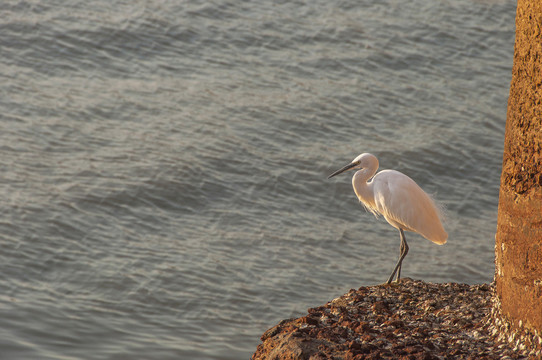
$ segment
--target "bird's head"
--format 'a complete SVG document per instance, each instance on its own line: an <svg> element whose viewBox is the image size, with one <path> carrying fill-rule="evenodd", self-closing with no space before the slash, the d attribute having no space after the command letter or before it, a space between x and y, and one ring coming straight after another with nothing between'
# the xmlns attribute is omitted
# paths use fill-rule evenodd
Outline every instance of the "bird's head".
<svg viewBox="0 0 542 360"><path fill-rule="evenodd" d="M328 179L335 176L347 171L357 169L375 168L375 171L378 167L378 162L377 158L373 155L369 153L363 153L359 155L350 163L329 175Z"/></svg>

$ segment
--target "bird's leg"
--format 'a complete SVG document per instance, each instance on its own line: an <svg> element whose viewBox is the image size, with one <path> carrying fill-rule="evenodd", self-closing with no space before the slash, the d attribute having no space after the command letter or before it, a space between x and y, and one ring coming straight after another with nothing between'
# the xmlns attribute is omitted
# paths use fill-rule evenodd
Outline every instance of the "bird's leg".
<svg viewBox="0 0 542 360"><path fill-rule="evenodd" d="M399 259L400 259L403 253L404 249L404 243L401 235L400 250ZM400 278L400 276L402 265L403 264L400 264L398 269L397 272L397 276L396 280L397 282Z"/></svg>
<svg viewBox="0 0 542 360"><path fill-rule="evenodd" d="M401 239L401 254L397 275L396 281L399 282L400 278L400 274L403 260L406 256L409 250L409 248L406 241L406 238L402 229L400 229Z"/></svg>
<svg viewBox="0 0 542 360"><path fill-rule="evenodd" d="M400 230L401 241L401 245L400 249L401 249L400 257L392 273L388 279L386 284L390 284L394 277L397 272L397 280L398 282L400 278L399 273L400 275L400 270L404 257L407 255L409 248L407 244L406 239L404 233L402 229L398 229Z"/></svg>

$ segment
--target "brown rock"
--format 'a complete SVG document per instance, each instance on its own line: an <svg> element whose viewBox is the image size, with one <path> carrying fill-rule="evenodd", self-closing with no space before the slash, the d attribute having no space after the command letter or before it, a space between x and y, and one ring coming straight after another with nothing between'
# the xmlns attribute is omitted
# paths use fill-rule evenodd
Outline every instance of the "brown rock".
<svg viewBox="0 0 542 360"><path fill-rule="evenodd" d="M374 312L378 314L389 313L389 309L386 303L381 301L378 301L373 304L372 309Z"/></svg>
<svg viewBox="0 0 542 360"><path fill-rule="evenodd" d="M496 238L496 271L495 278L502 320L510 325L510 336L517 331L537 332L542 334L542 185L541 181L542 163L542 0L518 0L516 18L516 37L514 53L514 60L508 105L499 205L498 224Z"/></svg>
<svg viewBox="0 0 542 360"><path fill-rule="evenodd" d="M472 355L480 359L522 359L531 354L541 357L542 350L531 343L523 349L515 348L507 342L499 340L500 331L496 331L491 319L493 287L486 285L434 284L407 279L393 286L375 286L362 288L357 292L350 292L316 309L309 309L309 314L300 318L284 320L263 334L262 341L251 359L284 359L321 359L340 360L349 359L439 359L468 358ZM435 300L442 312L439 317L425 310L423 305ZM457 326L459 318L470 326ZM399 299L400 295L412 300L405 303ZM358 298L363 294L362 300L351 301ZM325 321L316 320L325 317Z"/></svg>

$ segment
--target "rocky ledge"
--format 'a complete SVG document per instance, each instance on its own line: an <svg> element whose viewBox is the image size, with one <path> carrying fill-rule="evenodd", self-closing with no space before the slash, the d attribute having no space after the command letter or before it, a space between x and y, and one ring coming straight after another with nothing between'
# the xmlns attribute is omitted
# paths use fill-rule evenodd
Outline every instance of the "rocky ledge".
<svg viewBox="0 0 542 360"><path fill-rule="evenodd" d="M491 318L494 289L491 284L471 285L452 283L435 284L404 278L397 284L362 287L337 298L323 306L309 309L307 315L296 319L284 320L264 333L261 338L262 342L251 359L277 360L282 359L294 360L301 359L319 360L384 359L542 359L540 336L527 347L502 341L499 327Z"/></svg>

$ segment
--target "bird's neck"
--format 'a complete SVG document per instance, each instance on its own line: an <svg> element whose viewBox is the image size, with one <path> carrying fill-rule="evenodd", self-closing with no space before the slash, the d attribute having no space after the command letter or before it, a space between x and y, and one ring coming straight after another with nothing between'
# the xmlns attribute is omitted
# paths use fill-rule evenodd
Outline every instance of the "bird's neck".
<svg viewBox="0 0 542 360"><path fill-rule="evenodd" d="M355 173L352 179L352 183L354 191L359 199L366 207L373 208L375 203L374 200L374 196L372 186L372 184L367 181L374 175L375 171L371 171L371 169L362 169Z"/></svg>

